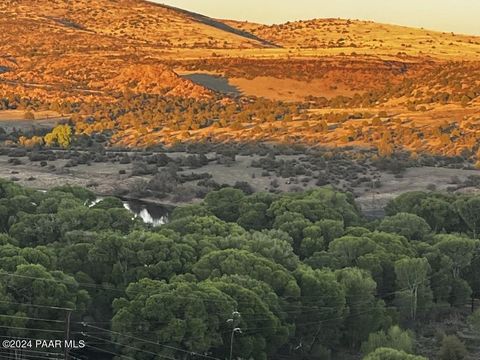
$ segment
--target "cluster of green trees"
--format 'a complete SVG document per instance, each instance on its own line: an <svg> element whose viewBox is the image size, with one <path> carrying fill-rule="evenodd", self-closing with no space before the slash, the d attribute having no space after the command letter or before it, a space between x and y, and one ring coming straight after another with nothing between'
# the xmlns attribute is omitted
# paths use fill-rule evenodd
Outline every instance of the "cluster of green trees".
<svg viewBox="0 0 480 360"><path fill-rule="evenodd" d="M87 340L87 348L73 351L72 355L92 358L147 359L175 358L182 359L271 359L283 357L293 359L330 359L344 353L361 354L366 360L423 360L415 343L415 332L421 330L425 322L459 313L478 294L480 274L477 234L477 197L455 197L432 193L405 194L391 202L387 208L388 216L378 222L363 219L351 195L326 188L280 195L261 193L246 195L238 189L226 188L208 194L202 203L175 208L167 225L153 228L134 218L117 198L106 198L95 204L93 194L85 189L66 186L39 193L2 180L0 187L0 332L2 338L63 338L66 316L70 316L71 337ZM445 336L443 347L436 349L443 360L460 359L466 354L464 345L455 338ZM471 318L472 329L480 329L480 313Z"/></svg>

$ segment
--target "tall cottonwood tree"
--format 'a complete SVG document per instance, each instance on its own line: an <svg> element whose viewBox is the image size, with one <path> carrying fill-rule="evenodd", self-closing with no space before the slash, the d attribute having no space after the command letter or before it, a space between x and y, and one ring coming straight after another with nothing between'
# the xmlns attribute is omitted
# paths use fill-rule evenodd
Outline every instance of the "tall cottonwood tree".
<svg viewBox="0 0 480 360"><path fill-rule="evenodd" d="M397 261L395 264L395 271L398 286L401 290L399 291L408 293L410 300L410 315L413 321L417 318L418 297L419 290L422 286L426 286L428 279L428 275L430 268L428 261L424 258L405 258Z"/></svg>

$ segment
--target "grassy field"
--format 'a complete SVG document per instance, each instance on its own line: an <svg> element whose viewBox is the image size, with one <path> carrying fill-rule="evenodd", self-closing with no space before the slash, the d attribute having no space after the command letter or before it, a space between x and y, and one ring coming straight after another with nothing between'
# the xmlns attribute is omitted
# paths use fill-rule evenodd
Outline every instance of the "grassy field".
<svg viewBox="0 0 480 360"><path fill-rule="evenodd" d="M53 111L46 111L30 112L34 115L35 119L25 119L26 111L22 110L2 110L0 113L0 125L5 131L9 132L14 129L30 130L34 128L40 129L50 129L60 122L69 118L58 113Z"/></svg>
<svg viewBox="0 0 480 360"><path fill-rule="evenodd" d="M12 166L11 157L4 155L0 155L0 177L13 180L23 185L39 189L47 189L57 186L68 184L87 187L99 195L127 194L138 180L147 182L152 179L153 175L133 175L133 165L107 162L95 162L69 167L67 159L58 159L48 162L48 166L43 166L37 161L30 161L28 157L18 157L20 164ZM386 171L371 170L370 174L381 186L372 187L371 182L356 184L346 178L342 179L335 186L341 189L353 191L357 201L366 213L374 215L384 207L388 201L404 192L419 190L425 191L434 190L449 191L456 186L463 183L471 176L478 176L478 170L453 169L436 167L417 167L408 169L400 175L394 175ZM315 177L299 176L285 177L252 166L252 161L259 161L262 157L257 155L245 156L238 155L232 164L222 164L212 159L207 165L194 169L183 167L178 173L179 175L200 174L209 173L213 182L233 186L239 182L246 182L256 191L267 191L288 192L317 187ZM145 198L145 200L169 203L179 203L196 201L194 197L183 201L174 200L176 193L163 199ZM300 162L301 155L279 155L276 160ZM190 154L179 152L167 154L172 159L183 158ZM196 187L197 181L188 181L182 185L183 189ZM475 188L463 187L460 191L479 191ZM215 153L208 153L207 157L215 159Z"/></svg>

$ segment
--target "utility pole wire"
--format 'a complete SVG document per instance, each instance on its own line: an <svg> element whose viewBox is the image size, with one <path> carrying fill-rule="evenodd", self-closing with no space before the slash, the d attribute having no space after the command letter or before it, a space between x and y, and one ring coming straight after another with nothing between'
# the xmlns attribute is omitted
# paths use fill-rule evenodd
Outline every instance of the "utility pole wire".
<svg viewBox="0 0 480 360"><path fill-rule="evenodd" d="M65 330L65 334L64 353L64 358L65 360L69 360L69 348L68 348L70 337L70 327L71 311L68 311L67 310L65 326L66 324Z"/></svg>
<svg viewBox="0 0 480 360"><path fill-rule="evenodd" d="M228 319L227 322L232 324L232 329L230 341L230 355L229 359L232 360L233 356L233 352L234 336L237 332L241 334L242 333L241 329L237 326L239 320L241 316L239 312L235 310L232 314L232 318Z"/></svg>
<svg viewBox="0 0 480 360"><path fill-rule="evenodd" d="M84 326L87 326L94 329L100 330L114 334L115 334L128 338L136 340L141 342L148 343L161 347L179 351L187 354L194 355L198 357L206 358L216 360L222 360L220 359L212 356L201 354L196 352L190 351L172 346L171 345L167 345L145 339L140 338L135 336L129 335L115 331L91 325L88 323L86 321Z"/></svg>

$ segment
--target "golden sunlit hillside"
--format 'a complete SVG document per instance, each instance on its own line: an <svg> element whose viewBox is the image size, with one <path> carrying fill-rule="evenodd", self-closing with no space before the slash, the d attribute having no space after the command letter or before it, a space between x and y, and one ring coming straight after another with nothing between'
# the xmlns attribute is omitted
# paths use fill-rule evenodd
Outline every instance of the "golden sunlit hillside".
<svg viewBox="0 0 480 360"><path fill-rule="evenodd" d="M146 86L136 89L124 74L139 71L134 77L142 76L142 66L166 62L183 74L188 71L226 75L231 84L247 95L263 96L283 100L302 100L308 95L329 97L342 94L347 95L382 87L389 83L397 83L405 77L416 74L433 61L480 59L480 38L362 21L328 19L295 22L272 26L224 20L217 20L183 10L139 0L47 1L13 0L0 3L0 29L3 35L0 45L1 91L51 99L60 98L74 101L84 98L109 98L108 92L127 88L134 92L146 92ZM179 87L160 74L153 82L163 81L166 88ZM186 91L175 91L187 96L192 85L187 85ZM152 81L151 71L147 71L145 81ZM301 83L292 83L287 80L297 80Z"/></svg>
<svg viewBox="0 0 480 360"><path fill-rule="evenodd" d="M162 69L152 80L152 69L144 73L141 68L133 69L137 64L158 65L167 49L261 48L269 45L250 35L209 18L143 1L132 0L110 1L105 0L85 1L15 1L2 1L0 5L0 30L3 34L0 49L1 83L3 91L12 91L22 95L54 99L60 97L72 100L96 97L106 98L108 90L123 88L127 85L135 92L134 85L120 82L131 77L147 76L146 81L163 82L163 88L174 87L178 94L188 95L188 90L195 87L185 83L187 90L179 91L177 83L169 84L176 76L166 77ZM138 92L146 91L144 87L139 87ZM131 75L125 76L126 71Z"/></svg>
<svg viewBox="0 0 480 360"><path fill-rule="evenodd" d="M416 56L425 55L440 59L456 58L467 59L480 59L480 37L440 32L394 25L376 23L371 21L336 19L315 19L307 21L299 21L276 25L265 25L246 22L225 21L232 26L251 33L261 38L276 44L282 47L301 51L310 50L307 53L347 53L356 52L362 54L385 55L400 55L404 54Z"/></svg>
<svg viewBox="0 0 480 360"><path fill-rule="evenodd" d="M222 0L0 0L0 359L143 360L171 359L192 360L480 360L480 33L472 0L382 2L374 0L286 1ZM442 28L471 30L479 36L442 32ZM402 22L429 25L441 31L401 26ZM397 21L398 25L326 15ZM312 19L270 25L275 21L302 19ZM265 24L233 20L229 17L269 23Z"/></svg>
<svg viewBox="0 0 480 360"><path fill-rule="evenodd" d="M149 46L156 48L252 48L265 46L252 35L229 27L225 24L200 15L162 5L140 0L122 0L118 1L100 0L89 1L41 0L34 1L24 0L5 0L0 5L2 16L2 26L10 25L21 32L11 32L5 40L16 39L12 46L34 46L39 50L52 51L51 45L63 45L55 41L63 35L71 42L76 39L85 39L84 49L93 49L107 45L112 50L131 44ZM29 30L37 30L27 39ZM96 39L97 43L87 42ZM66 43L72 47L76 44ZM35 43L28 41L36 39ZM111 47L113 41L116 46Z"/></svg>
<svg viewBox="0 0 480 360"><path fill-rule="evenodd" d="M232 141L295 142L334 147L350 145L384 148L387 153L399 149L457 155L467 150L476 154L476 123L480 106L480 37L453 34L357 20L321 19L272 25L214 19L184 10L139 0L49 1L14 0L0 3L0 30L4 35L0 44L0 95L6 109L53 110L71 116L80 132L91 134L108 130L112 144L131 146L150 146L156 143L170 144L187 140ZM393 130L405 129L394 136Z"/></svg>

